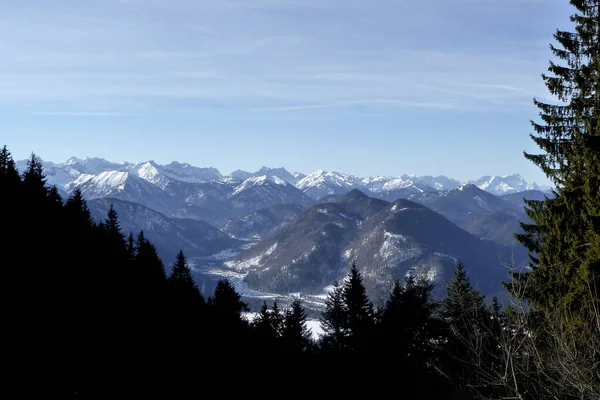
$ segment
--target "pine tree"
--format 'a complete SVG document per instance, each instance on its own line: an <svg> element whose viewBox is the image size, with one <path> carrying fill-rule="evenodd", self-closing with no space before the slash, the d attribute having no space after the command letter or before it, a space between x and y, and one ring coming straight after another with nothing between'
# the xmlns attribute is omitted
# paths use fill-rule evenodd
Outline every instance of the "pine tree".
<svg viewBox="0 0 600 400"><path fill-rule="evenodd" d="M484 301L485 297L476 290L472 288L464 266L461 262L458 262L455 270L453 279L449 283L447 287L447 296L443 302L443 314L445 318L451 321L458 321L462 319L466 319L471 320L480 318L487 315L487 309Z"/></svg>
<svg viewBox="0 0 600 400"><path fill-rule="evenodd" d="M176 260L169 278L169 285L174 296L183 301L191 301L189 302L199 301L202 297L192 276L191 271L187 265L186 259L182 251L180 251L177 256Z"/></svg>
<svg viewBox="0 0 600 400"><path fill-rule="evenodd" d="M47 197L49 190L46 184L47 180L44 171L43 165L41 159L36 154L32 153L27 163L27 167L23 174L23 188L31 201L41 200Z"/></svg>
<svg viewBox="0 0 600 400"><path fill-rule="evenodd" d="M280 337L282 333L283 326L284 320L284 316L279 308L277 301L274 301L272 308L271 318L270 323L271 321L272 328L275 333L276 337Z"/></svg>
<svg viewBox="0 0 600 400"><path fill-rule="evenodd" d="M286 310L281 337L285 351L298 353L307 351L310 349L311 341L311 333L306 324L307 317L301 301L299 298L295 298L288 309Z"/></svg>
<svg viewBox="0 0 600 400"><path fill-rule="evenodd" d="M475 381L477 373L474 369L483 362L483 355L490 347L491 333L489 328L490 314L482 295L471 286L463 264L458 262L452 279L447 287L447 295L442 302L441 316L447 325L447 331L444 346L446 356L445 367L448 374L454 378L455 382L467 388Z"/></svg>
<svg viewBox="0 0 600 400"><path fill-rule="evenodd" d="M132 232L130 232L127 239L127 246L126 244L127 251L127 255L128 259L133 260L135 259L136 251L135 241Z"/></svg>
<svg viewBox="0 0 600 400"><path fill-rule="evenodd" d="M432 300L433 284L423 281L417 281L414 277L410 276L405 279L403 286L400 281L396 281L381 314L381 339L384 353L393 355L399 360L412 360L407 365L408 369L423 368L435 350L433 343L441 333L440 322L434 316L438 305Z"/></svg>
<svg viewBox="0 0 600 400"><path fill-rule="evenodd" d="M162 291L167 280L164 266L155 247L152 243L145 239L141 232L135 244L133 242L133 235L130 235L130 244L127 245L133 250L130 250L134 257L133 261L136 265L136 272L140 279L140 284L147 289L149 296L157 296L156 292ZM187 279L191 278L191 273L186 265L185 258L181 251L177 258L173 272L177 274L176 279L184 278L185 285L190 286ZM196 290L188 289L194 292L198 290L192 278L192 286ZM179 270L176 273L175 267Z"/></svg>
<svg viewBox="0 0 600 400"><path fill-rule="evenodd" d="M213 327L213 340L217 343L224 345L231 341L237 341L246 339L248 324L242 315L242 312L249 311L247 304L242 301L240 295L227 279L221 279L217 284L213 297L209 299L211 316L210 326Z"/></svg>
<svg viewBox="0 0 600 400"><path fill-rule="evenodd" d="M343 297L343 286L342 288L336 280L333 285L333 289L328 295L325 304L325 309L322 314L320 320L323 331L322 344L323 348L338 350L344 347L348 331L347 326L347 311Z"/></svg>
<svg viewBox="0 0 600 400"><path fill-rule="evenodd" d="M14 161L10 152L5 145L0 152L0 188L2 188L2 197L9 195L9 194L16 195L18 188L21 184L21 180Z"/></svg>
<svg viewBox="0 0 600 400"><path fill-rule="evenodd" d="M94 224L92 217L86 202L79 188L77 188L70 195L65 204L65 213L70 222L82 230L86 230L91 229ZM76 231L80 231L78 228Z"/></svg>
<svg viewBox="0 0 600 400"><path fill-rule="evenodd" d="M550 73L542 75L547 88L558 100L556 105L533 100L540 111L541 122L532 122L535 134L529 135L543 152L539 154L525 153L525 157L539 167L555 185L554 198L541 201L526 201L528 215L534 223L522 225L524 233L516 237L529 249L532 271L528 275L526 295L535 309L551 311L556 309L582 315L597 302L600 285L600 84L600 21L598 0L571 0L571 4L578 11L570 17L575 26L574 32L557 30L554 36L559 46L550 45L554 57L562 61L562 65L551 61L548 69Z"/></svg>
<svg viewBox="0 0 600 400"><path fill-rule="evenodd" d="M271 317L271 313L265 300L262 306L257 315L252 322L253 329L258 332L260 336L274 339L276 336L272 326Z"/></svg>
<svg viewBox="0 0 600 400"><path fill-rule="evenodd" d="M347 327L348 331L347 344L349 349L355 351L369 351L373 343L375 327L375 315L372 303L370 301L359 270L353 263L342 291L342 298L347 311Z"/></svg>
<svg viewBox="0 0 600 400"><path fill-rule="evenodd" d="M112 203L102 224L100 226L103 237L106 242L106 247L107 253L103 256L108 258L107 261L119 266L123 267L128 260L127 255L127 251L125 237L121 230L121 228L117 213ZM130 280L132 277L130 271L123 271L127 275L124 280ZM128 281L126 285L131 284Z"/></svg>

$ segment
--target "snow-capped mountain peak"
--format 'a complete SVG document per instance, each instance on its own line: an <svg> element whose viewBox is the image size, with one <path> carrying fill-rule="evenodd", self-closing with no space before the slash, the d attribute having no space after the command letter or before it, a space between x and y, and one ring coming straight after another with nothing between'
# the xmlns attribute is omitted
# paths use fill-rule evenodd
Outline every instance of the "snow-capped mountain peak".
<svg viewBox="0 0 600 400"><path fill-rule="evenodd" d="M131 170L131 173L163 190L164 190L169 183L169 178L162 174L160 170L160 166L153 161L149 161L137 166Z"/></svg>
<svg viewBox="0 0 600 400"><path fill-rule="evenodd" d="M518 174L511 174L513 175L497 176L484 176L474 181L469 181L481 189L497 195L501 195L529 190L537 190L540 188L534 183L528 183Z"/></svg>
<svg viewBox="0 0 600 400"><path fill-rule="evenodd" d="M86 182L92 184L98 190L104 189L110 191L117 189L122 190L129 175L129 172L115 171L107 171L99 174L90 180Z"/></svg>
<svg viewBox="0 0 600 400"><path fill-rule="evenodd" d="M205 168L197 167L187 163L181 163L174 161L169 164L161 166L159 169L162 174L170 178L183 182L196 183L215 181L223 178L223 176L218 169L210 167Z"/></svg>
<svg viewBox="0 0 600 400"><path fill-rule="evenodd" d="M299 181L296 186L310 196L316 199L329 195L342 194L354 188L361 187L360 179L353 176L337 172L328 172L321 169L310 174Z"/></svg>
<svg viewBox="0 0 600 400"><path fill-rule="evenodd" d="M112 162L102 158L96 157L86 157L82 158L72 157L66 161L56 165L62 167L69 167L83 174L93 174L95 175L104 172L114 170L118 170L122 169L123 165L118 163Z"/></svg>

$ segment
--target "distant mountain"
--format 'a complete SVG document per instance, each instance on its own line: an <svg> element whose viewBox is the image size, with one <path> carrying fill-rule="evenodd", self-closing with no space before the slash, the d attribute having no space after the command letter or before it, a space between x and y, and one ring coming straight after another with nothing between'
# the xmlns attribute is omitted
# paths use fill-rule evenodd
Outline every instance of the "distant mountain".
<svg viewBox="0 0 600 400"><path fill-rule="evenodd" d="M445 176L426 176L404 175L403 178L405 179L409 178L418 184L425 185L439 191L451 190L458 187L462 184L459 180L449 178Z"/></svg>
<svg viewBox="0 0 600 400"><path fill-rule="evenodd" d="M351 190L362 186L359 178L341 173L318 170L308 175L299 181L296 186L305 193L314 199L319 199L325 196L335 194L343 194Z"/></svg>
<svg viewBox="0 0 600 400"><path fill-rule="evenodd" d="M255 178L265 176L272 181L276 178L286 181L294 185L305 175L298 173L292 174L283 167L277 168L272 168L264 166L255 172L251 172L240 170L239 169L233 172L229 175L230 178L241 181L244 181L250 178Z"/></svg>
<svg viewBox="0 0 600 400"><path fill-rule="evenodd" d="M265 176L272 180L275 180L275 178L278 178L288 182L294 186L298 182L298 178L284 168L283 167L279 168L271 168L263 166L259 171L255 172L252 176L257 177Z"/></svg>
<svg viewBox="0 0 600 400"><path fill-rule="evenodd" d="M232 172L229 176L231 178L236 180L243 181L247 179L252 177L254 175L250 172L241 170L237 170Z"/></svg>
<svg viewBox="0 0 600 400"><path fill-rule="evenodd" d="M272 179L265 176L249 178L236 187L230 196L229 200L233 207L251 210L255 210L272 206L278 204L288 204L307 205L313 202L310 197L290 183L276 176Z"/></svg>
<svg viewBox="0 0 600 400"><path fill-rule="evenodd" d="M500 176L485 176L473 181L468 182L475 185L481 189L497 195L501 195L529 190L538 190L541 188L536 184L527 182L518 174L512 174L514 175Z"/></svg>
<svg viewBox="0 0 600 400"><path fill-rule="evenodd" d="M167 176L173 179L184 182L195 183L215 181L224 178L217 168L199 168L186 163L181 163L174 161L169 164L161 166L161 172Z"/></svg>
<svg viewBox="0 0 600 400"><path fill-rule="evenodd" d="M154 210L168 214L174 203L174 199L158 187L144 179L132 173L119 171L107 171L99 174L81 184L79 188L86 199L91 200L102 198L115 198L126 201L138 203Z"/></svg>
<svg viewBox="0 0 600 400"><path fill-rule="evenodd" d="M378 294L380 290L388 289L394 280L409 274L422 275L442 285L450 277L457 259L463 260L467 265L476 285L489 292L497 291L506 272L498 261L499 255L509 257L508 249L475 237L453 224L445 218L427 207L407 200L399 200L393 203L370 197L355 189L347 195L338 198L337 202L322 203L311 207L302 215L256 245L226 262L227 267L247 273L246 280L249 287L259 290L281 293L300 291L308 293L319 293L335 279L342 278L352 260L364 271L364 276L372 294Z"/></svg>
<svg viewBox="0 0 600 400"><path fill-rule="evenodd" d="M261 290L282 293L301 291L320 293L323 288L342 275L344 267L340 260L341 245L350 238L356 228L367 218L385 207L388 203L381 200L370 198L357 191L353 191L336 203L318 204L308 209L303 215L286 225L276 234L265 239L255 246L225 263L228 267L248 273L247 280L249 287Z"/></svg>
<svg viewBox="0 0 600 400"><path fill-rule="evenodd" d="M392 202L398 199L407 199L424 198L432 194L438 193L438 191L432 187L408 176L398 178L390 177L377 177L372 179L368 178L363 179L362 181L366 188L373 196Z"/></svg>
<svg viewBox="0 0 600 400"><path fill-rule="evenodd" d="M515 205L506 201L501 198L483 190L472 184L464 184L457 188L443 193L437 196L415 201L425 204L429 207L447 218L459 226L464 227L464 224L475 216L485 214L491 211L495 211L509 209L517 209Z"/></svg>
<svg viewBox="0 0 600 400"><path fill-rule="evenodd" d="M65 168L69 168L77 171L81 174L88 174L95 175L104 172L114 170L121 170L125 168L125 164L122 164L108 161L102 158L94 157L89 157L81 158L71 157L66 161L57 165L58 167Z"/></svg>
<svg viewBox="0 0 600 400"><path fill-rule="evenodd" d="M286 224L300 216L305 210L303 206L292 204L282 204L258 210L238 219L232 219L221 229L226 233L237 239L250 240L261 240L278 229L282 228Z"/></svg>
<svg viewBox="0 0 600 400"><path fill-rule="evenodd" d="M87 201L93 218L98 222L104 220L111 204L113 204L118 214L122 230L126 234L133 233L137 235L142 229L145 235L157 248L166 265L173 261L178 251L183 250L187 257L207 256L215 254L239 245L239 241L232 238L218 229L205 222L188 219L171 218L139 204L112 198L104 198Z"/></svg>
<svg viewBox="0 0 600 400"><path fill-rule="evenodd" d="M522 212L512 209L502 209L474 216L463 223L463 228L477 237L499 244L510 247L520 246L514 235L517 233L523 233L519 222L530 222L530 219Z"/></svg>

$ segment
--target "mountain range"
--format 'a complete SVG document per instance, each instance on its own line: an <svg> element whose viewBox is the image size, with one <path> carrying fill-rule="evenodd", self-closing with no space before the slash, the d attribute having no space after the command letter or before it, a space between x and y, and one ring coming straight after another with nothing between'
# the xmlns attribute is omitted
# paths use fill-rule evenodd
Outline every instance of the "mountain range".
<svg viewBox="0 0 600 400"><path fill-rule="evenodd" d="M230 277L235 276L239 285L253 293L264 291L280 293L300 291L316 295L340 276L352 260L361 265L372 294L384 290L394 279L407 274L417 274L438 282L446 280L457 259L470 264L475 282L488 292L496 290L505 270L500 267L499 259L512 253L525 254L513 237L527 217L523 211L523 198L541 199L552 194L548 189L526 181L518 175L483 177L466 183L443 176L418 176L414 175L359 177L339 172L318 170L308 174L264 167L255 172L237 171L225 176L215 168L202 168L179 162L162 165L152 161L133 163L115 163L99 158L73 158L61 163L43 162L48 184L57 186L63 198L78 188L87 200L94 219L101 221L112 203L118 213L124 233L144 231L168 264L179 249L183 249L197 269L209 266ZM27 165L24 160L16 164L22 172Z"/></svg>
<svg viewBox="0 0 600 400"><path fill-rule="evenodd" d="M526 253L522 248L514 252L512 248L477 237L456 225L439 213L421 204L405 199L390 202L370 197L356 189L331 201L314 205L299 217L280 228L253 247L242 252L225 262L226 267L245 274L245 281L251 289L274 293L299 292L320 295L332 281L343 278L349 263L355 262L361 269L367 287L374 298L388 292L394 281L409 274L422 277L439 284L439 289L451 278L457 260L463 261L469 268L470 275L480 290L487 293L499 294L501 290L500 282L508 278L508 270L504 263L515 258L518 262L525 261Z"/></svg>

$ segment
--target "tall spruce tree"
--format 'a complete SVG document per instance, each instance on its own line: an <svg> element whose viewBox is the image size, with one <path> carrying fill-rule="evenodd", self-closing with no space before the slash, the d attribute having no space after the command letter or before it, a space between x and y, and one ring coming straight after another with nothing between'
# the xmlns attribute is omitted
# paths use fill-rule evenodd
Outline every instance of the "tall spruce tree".
<svg viewBox="0 0 600 400"><path fill-rule="evenodd" d="M438 305L432 300L433 284L426 281L417 281L414 277L410 276L405 279L403 285L400 281L396 281L381 314L380 328L382 349L385 353L394 355L397 361L404 361L411 360L409 364L410 368L424 367L429 360L435 350L434 344L441 334L440 321L434 316Z"/></svg>
<svg viewBox="0 0 600 400"><path fill-rule="evenodd" d="M277 301L274 301L272 308L271 318L270 321L276 336L280 338L282 331L283 327L284 315L281 311L280 309Z"/></svg>
<svg viewBox="0 0 600 400"><path fill-rule="evenodd" d="M176 261L174 265L168 281L172 295L181 300L191 303L201 301L202 297L192 276L191 271L187 265L187 261L182 251L180 251L176 257ZM145 245L144 243L141 247L142 249Z"/></svg>
<svg viewBox="0 0 600 400"><path fill-rule="evenodd" d="M325 309L322 314L320 320L323 331L322 344L323 348L330 350L339 350L344 347L346 338L348 333L347 324L348 313L343 298L343 287L336 281L333 285L333 290L329 293L325 302Z"/></svg>
<svg viewBox="0 0 600 400"><path fill-rule="evenodd" d="M467 388L475 382L477 373L474 369L483 362L482 356L489 346L491 332L489 328L491 316L489 309L484 302L485 297L472 287L463 264L458 261L453 278L447 286L447 295L442 301L441 315L447 326L446 337L444 343L445 355L446 357L444 361L447 374L452 377L454 382L463 388Z"/></svg>
<svg viewBox="0 0 600 400"><path fill-rule="evenodd" d="M349 350L365 352L371 350L373 344L374 338L375 315L373 306L367 294L366 287L364 286L361 274L357 266L353 263L342 291L342 296L347 312L347 345Z"/></svg>
<svg viewBox="0 0 600 400"><path fill-rule="evenodd" d="M272 313L269 309L265 300L257 315L252 322L252 326L256 333L260 343L262 346L266 346L269 342L273 342L278 337L278 333L274 328L272 320Z"/></svg>
<svg viewBox="0 0 600 400"><path fill-rule="evenodd" d="M556 309L578 314L585 319L584 314L597 303L600 286L600 55L600 24L599 5L597 0L570 0L571 5L577 10L570 18L575 27L573 32L557 30L554 36L557 44L549 47L559 63L551 61L548 70L542 77L548 89L559 100L554 104L534 100L534 104L539 108L541 121L532 123L535 134L529 135L543 152L539 154L525 153L525 157L539 167L555 185L554 198L540 201L526 201L528 215L534 223L521 223L524 233L516 237L529 249L532 271L528 274L526 296L535 308L548 311Z"/></svg>
<svg viewBox="0 0 600 400"><path fill-rule="evenodd" d="M299 298L295 298L287 310L286 310L281 337L284 349L287 352L294 352L298 353L307 351L310 349L311 341L311 333L306 324L307 317L301 301Z"/></svg>
<svg viewBox="0 0 600 400"><path fill-rule="evenodd" d="M21 182L15 163L10 152L5 145L0 152L0 188L2 188L0 202L6 196L10 195L13 196L17 194L18 190L17 190Z"/></svg>
<svg viewBox="0 0 600 400"><path fill-rule="evenodd" d="M227 279L221 279L217 284L214 294L211 300L213 311L213 315L216 317L220 327L226 330L230 328L235 330L241 326L246 325L245 321L242 317L242 312L249 310L247 304L241 300L241 296L235 289Z"/></svg>
<svg viewBox="0 0 600 400"><path fill-rule="evenodd" d="M27 162L27 169L22 173L23 188L27 195L28 200L34 201L43 199L47 197L49 189L46 185L47 180L41 159L33 152Z"/></svg>

